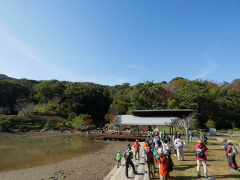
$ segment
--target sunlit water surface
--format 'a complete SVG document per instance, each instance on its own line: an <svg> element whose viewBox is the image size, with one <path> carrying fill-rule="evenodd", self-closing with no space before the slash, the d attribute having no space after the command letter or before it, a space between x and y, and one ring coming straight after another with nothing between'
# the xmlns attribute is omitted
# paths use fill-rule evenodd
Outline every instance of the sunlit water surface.
<svg viewBox="0 0 240 180"><path fill-rule="evenodd" d="M6 137L0 137L0 172L5 171L21 169L29 168L31 167L49 164L58 162L76 157L79 157L88 153L96 151L104 147L105 143L100 142L96 142L91 138L87 137L75 136L70 137L65 137L43 138L28 138Z"/></svg>

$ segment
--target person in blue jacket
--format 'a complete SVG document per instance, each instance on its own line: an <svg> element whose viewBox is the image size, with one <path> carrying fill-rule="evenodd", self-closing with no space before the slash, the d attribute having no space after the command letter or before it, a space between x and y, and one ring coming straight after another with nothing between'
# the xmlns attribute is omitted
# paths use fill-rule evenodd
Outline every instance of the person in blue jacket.
<svg viewBox="0 0 240 180"><path fill-rule="evenodd" d="M162 134L163 138L163 140L164 140L166 136L165 131L165 129Z"/></svg>

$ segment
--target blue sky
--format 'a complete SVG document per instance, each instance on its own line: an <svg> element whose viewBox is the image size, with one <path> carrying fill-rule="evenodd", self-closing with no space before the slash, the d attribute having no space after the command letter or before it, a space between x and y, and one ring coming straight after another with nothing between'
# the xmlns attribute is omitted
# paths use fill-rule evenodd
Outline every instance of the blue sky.
<svg viewBox="0 0 240 180"><path fill-rule="evenodd" d="M148 80L156 82L169 81L176 77L182 77L192 80L199 78L221 82L225 81L230 82L235 79L239 78L240 56L240 0L234 0L195 0L164 0L47 0L0 0L0 73L16 78L25 78L39 80L49 80L53 79L77 82L92 82L105 85L114 85L128 82L132 85Z"/></svg>

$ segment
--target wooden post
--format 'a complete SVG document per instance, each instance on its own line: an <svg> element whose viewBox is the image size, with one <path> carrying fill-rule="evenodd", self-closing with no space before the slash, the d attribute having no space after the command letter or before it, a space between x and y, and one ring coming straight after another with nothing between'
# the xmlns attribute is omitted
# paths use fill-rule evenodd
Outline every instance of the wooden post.
<svg viewBox="0 0 240 180"><path fill-rule="evenodd" d="M136 126L136 137L137 135L137 124Z"/></svg>
<svg viewBox="0 0 240 180"><path fill-rule="evenodd" d="M140 126L138 126L138 136L140 136Z"/></svg>

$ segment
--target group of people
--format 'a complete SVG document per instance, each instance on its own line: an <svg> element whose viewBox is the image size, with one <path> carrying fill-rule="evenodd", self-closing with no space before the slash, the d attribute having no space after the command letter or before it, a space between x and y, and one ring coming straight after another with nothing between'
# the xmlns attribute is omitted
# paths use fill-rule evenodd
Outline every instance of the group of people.
<svg viewBox="0 0 240 180"><path fill-rule="evenodd" d="M155 163L158 163L160 178L160 180L169 180L169 174L173 169L173 163L171 157L171 144L173 139L174 150L175 154L174 155L178 157L178 161L184 161L184 153L183 149L185 146L185 142L181 139L179 134L175 133L171 138L170 134L169 136L165 136L165 132L161 134L157 132L149 132L146 140L142 147L145 155L145 162L147 165L149 178L154 178L155 170ZM200 167L202 162L204 169L204 174L205 178L212 179L208 177L207 162L207 158L205 153L208 149L206 145L207 143L207 137L200 130L200 137L197 144L194 147L196 152L197 168L197 176L200 177ZM224 151L225 150L229 168L232 168L232 171L237 172L238 168L236 163L235 156L237 152L235 152L235 147L231 143L224 139L225 146L223 146ZM132 161L134 156L129 143L124 153L125 163L125 173L128 178L128 172L129 164L132 168L135 175L137 172ZM135 154L135 158L136 160L140 158L139 154L141 145L139 143L137 139L133 146ZM121 153L119 152L117 156L117 160L118 162L117 167L121 166ZM193 140L193 133L190 132L190 136Z"/></svg>

